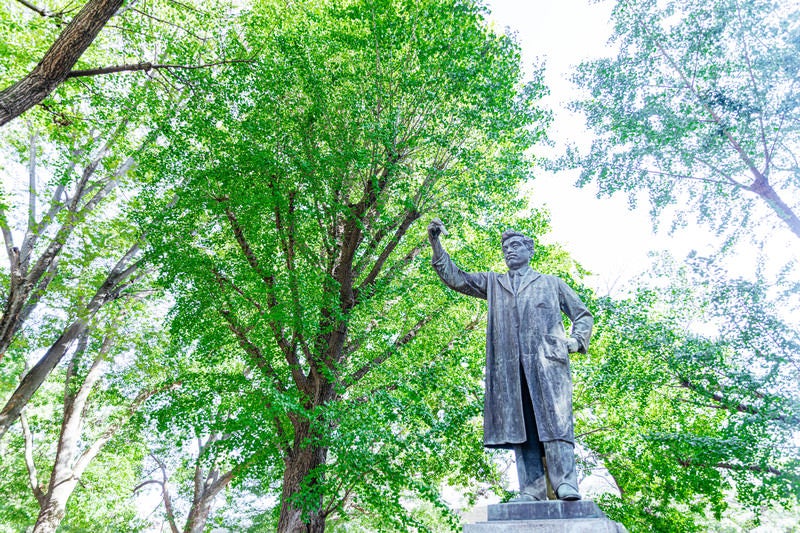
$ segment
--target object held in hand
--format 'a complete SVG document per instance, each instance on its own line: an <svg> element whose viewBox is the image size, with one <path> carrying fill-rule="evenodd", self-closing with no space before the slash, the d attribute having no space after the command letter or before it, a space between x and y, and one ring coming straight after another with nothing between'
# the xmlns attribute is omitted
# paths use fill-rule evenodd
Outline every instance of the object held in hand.
<svg viewBox="0 0 800 533"><path fill-rule="evenodd" d="M445 227L442 221L438 218L434 218L430 221L435 224L439 227L441 234L442 234L446 236L448 235L448 232Z"/></svg>

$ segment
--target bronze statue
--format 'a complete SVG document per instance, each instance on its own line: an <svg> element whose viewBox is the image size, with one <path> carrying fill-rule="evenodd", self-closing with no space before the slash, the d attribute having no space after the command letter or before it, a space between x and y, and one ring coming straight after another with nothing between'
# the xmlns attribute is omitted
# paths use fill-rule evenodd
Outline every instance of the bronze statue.
<svg viewBox="0 0 800 533"><path fill-rule="evenodd" d="M441 221L434 219L427 228L433 251L433 265L442 281L449 287L461 293L488 300L486 355L484 426L484 447L514 449L520 484L519 501L546 500L548 478L557 498L563 500L579 500L574 451L574 428L572 412L572 386L568 352L587 352L594 318L573 290L561 278L536 272L528 265L534 251L534 240L517 232L507 231L502 234L502 249L509 272L504 274L491 272L465 273L454 264L440 242L440 234L448 235ZM562 317L562 311L573 322L570 337L566 337Z"/></svg>

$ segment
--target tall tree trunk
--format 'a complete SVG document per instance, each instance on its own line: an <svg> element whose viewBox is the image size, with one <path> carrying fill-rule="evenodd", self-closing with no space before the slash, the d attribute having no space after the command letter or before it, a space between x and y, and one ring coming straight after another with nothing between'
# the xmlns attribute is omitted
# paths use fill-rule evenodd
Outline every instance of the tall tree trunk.
<svg viewBox="0 0 800 533"><path fill-rule="evenodd" d="M219 479L223 482L217 484L214 487L195 495L184 529L184 533L203 533L209 516L213 506L213 502L218 493L229 484L233 477L232 473L229 472L225 477Z"/></svg>
<svg viewBox="0 0 800 533"><path fill-rule="evenodd" d="M184 533L201 533L204 531L207 520L211 510L212 509L213 497L203 497L199 500L194 501L187 518L186 525L184 529Z"/></svg>
<svg viewBox="0 0 800 533"><path fill-rule="evenodd" d="M323 533L325 526L325 514L322 508L322 497L321 492L313 494L313 504L304 510L294 499L304 486L313 489L324 480L311 477L321 475L314 470L326 463L327 457L327 448L314 445L309 422L304 419L296 424L295 431L294 445L291 452L284 460L285 466L282 489L280 516L277 531L281 533ZM304 497L302 501L310 501Z"/></svg>
<svg viewBox="0 0 800 533"><path fill-rule="evenodd" d="M61 83L65 80L75 63L94 40L107 22L123 4L124 0L90 0L72 20L62 32L37 66L25 77L0 92L0 127L43 100Z"/></svg>
<svg viewBox="0 0 800 533"><path fill-rule="evenodd" d="M236 466L222 475L217 466L212 466L208 473L204 475L203 468L203 462L204 449L217 440L221 435L212 435L205 444L201 445L195 468L194 483L194 496L184 529L184 533L201 533L205 530L205 526L212 508L214 500L219 493L230 484L241 465ZM167 498L164 505L168 503Z"/></svg>

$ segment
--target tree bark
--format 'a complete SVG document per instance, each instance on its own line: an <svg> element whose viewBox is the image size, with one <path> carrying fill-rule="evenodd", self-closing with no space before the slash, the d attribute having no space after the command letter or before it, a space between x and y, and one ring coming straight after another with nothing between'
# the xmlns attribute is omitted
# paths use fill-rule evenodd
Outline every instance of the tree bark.
<svg viewBox="0 0 800 533"><path fill-rule="evenodd" d="M78 482L78 478L68 478L64 479L59 479L52 491L48 493L45 505L41 509L32 533L54 533L64 518L67 500L74 490Z"/></svg>
<svg viewBox="0 0 800 533"><path fill-rule="evenodd" d="M34 69L22 79L0 92L0 127L12 120L43 100L61 83L65 80L78 59L91 44L107 22L123 4L124 0L90 0L67 26Z"/></svg>
<svg viewBox="0 0 800 533"><path fill-rule="evenodd" d="M797 237L800 237L800 219L790 206L779 196L777 192L764 177L757 179L748 189L759 196L776 214L790 229Z"/></svg>
<svg viewBox="0 0 800 533"><path fill-rule="evenodd" d="M209 517L215 497L232 481L234 474L233 469L220 477L219 473L216 469L211 472L206 482L199 491L196 490L184 529L184 533L201 533L205 530L205 526ZM200 458L198 458L197 473L200 473Z"/></svg>
<svg viewBox="0 0 800 533"><path fill-rule="evenodd" d="M222 474L216 464L211 467L206 475L203 471L203 457L208 448L222 437L218 434L211 434L205 443L200 443L194 476L194 496L184 529L184 533L202 533L212 509L214 499L233 479L236 473L243 465L243 462ZM165 505L169 502L165 498ZM162 472L166 471L162 467Z"/></svg>
<svg viewBox="0 0 800 533"><path fill-rule="evenodd" d="M327 459L327 449L307 443L315 441L311 436L310 422L306 419L301 419L295 426L294 446L284 460L285 467L282 488L280 516L277 531L281 533L323 533L325 528L325 514L322 507L322 497L320 493L313 493L315 485L321 484L323 480L319 474L314 472L317 468L325 464ZM294 499L301 490L312 490L313 504L304 510Z"/></svg>

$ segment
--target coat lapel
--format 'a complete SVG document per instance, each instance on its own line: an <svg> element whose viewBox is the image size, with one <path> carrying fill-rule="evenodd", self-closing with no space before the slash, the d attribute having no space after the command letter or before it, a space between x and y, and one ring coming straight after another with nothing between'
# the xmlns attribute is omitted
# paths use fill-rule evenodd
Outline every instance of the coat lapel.
<svg viewBox="0 0 800 533"><path fill-rule="evenodd" d="M519 293L523 291L525 287L537 279L541 274L531 269L524 274L521 281L517 292Z"/></svg>
<svg viewBox="0 0 800 533"><path fill-rule="evenodd" d="M511 294L513 295L514 291L511 282L510 277L507 272L506 274L502 274L497 277L499 284Z"/></svg>

